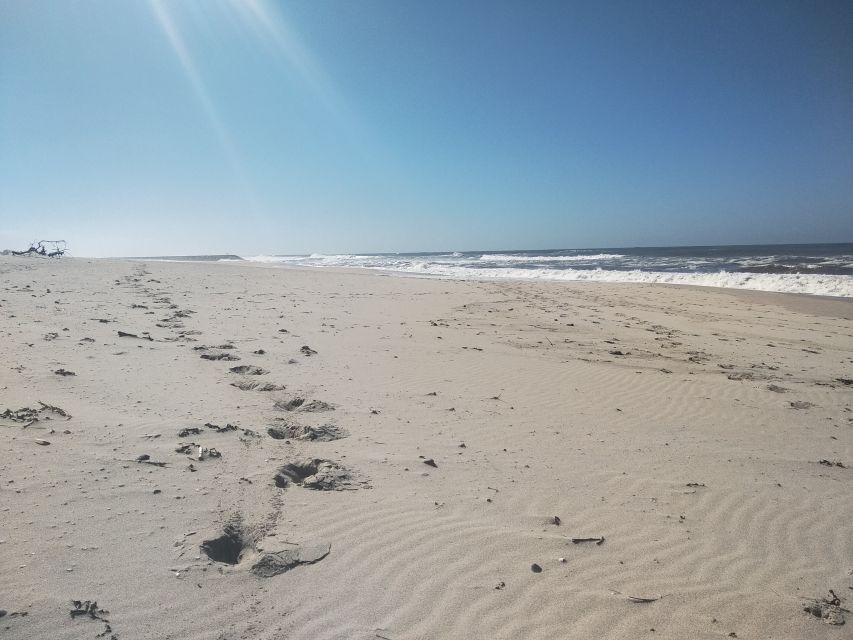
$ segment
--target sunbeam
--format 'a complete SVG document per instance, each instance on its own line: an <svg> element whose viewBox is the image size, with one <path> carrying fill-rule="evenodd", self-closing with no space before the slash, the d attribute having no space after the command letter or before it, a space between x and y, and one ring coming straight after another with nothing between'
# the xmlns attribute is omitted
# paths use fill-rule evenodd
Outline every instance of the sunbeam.
<svg viewBox="0 0 853 640"><path fill-rule="evenodd" d="M212 99L205 83L175 21L161 0L148 0L157 22L167 39L178 60L196 98L200 104L217 138L228 161L244 189L251 190L236 149Z"/></svg>
<svg viewBox="0 0 853 640"><path fill-rule="evenodd" d="M334 83L296 32L289 24L287 18L279 7L273 7L265 0L230 0L230 5L258 38L269 44L282 53L286 62L293 70L312 95L346 133L359 137L364 138L366 133L362 124L354 115L336 88Z"/></svg>

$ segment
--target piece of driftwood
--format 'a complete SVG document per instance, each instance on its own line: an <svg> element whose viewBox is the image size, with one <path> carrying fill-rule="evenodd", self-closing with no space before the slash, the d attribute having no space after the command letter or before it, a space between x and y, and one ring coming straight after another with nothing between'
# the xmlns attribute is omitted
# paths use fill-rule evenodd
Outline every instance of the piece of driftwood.
<svg viewBox="0 0 853 640"><path fill-rule="evenodd" d="M42 240L40 241L34 241L28 249L23 251L11 251L12 255L18 256L33 255L48 257L61 257L67 251L66 242L63 240Z"/></svg>
<svg viewBox="0 0 853 640"><path fill-rule="evenodd" d="M636 603L649 603L654 602L660 600L661 596L655 597L643 597L628 595L625 597L630 601Z"/></svg>
<svg viewBox="0 0 853 640"><path fill-rule="evenodd" d="M117 332L119 337L135 338L139 339L143 339L153 341L153 338L149 335L139 335L131 333L126 332L119 330Z"/></svg>
<svg viewBox="0 0 853 640"><path fill-rule="evenodd" d="M624 597L631 602L636 603L650 603L655 602L663 598L665 595L651 596L636 596L623 593L614 589L610 589L613 593Z"/></svg>
<svg viewBox="0 0 853 640"><path fill-rule="evenodd" d="M160 467L164 467L168 464L166 462L156 461L150 459L150 458L146 457L143 459L139 459L144 457L142 455L135 461L142 464L148 464L154 466ZM148 454L143 454L146 456Z"/></svg>
<svg viewBox="0 0 853 640"><path fill-rule="evenodd" d="M55 413L61 416L69 418L72 417L66 411L56 406L51 405L45 403L41 401L37 401L42 407L43 410L47 410Z"/></svg>
<svg viewBox="0 0 853 640"><path fill-rule="evenodd" d="M605 540L604 536L599 537L575 538L571 539L572 543L577 544L590 542L594 542L599 546L603 544Z"/></svg>

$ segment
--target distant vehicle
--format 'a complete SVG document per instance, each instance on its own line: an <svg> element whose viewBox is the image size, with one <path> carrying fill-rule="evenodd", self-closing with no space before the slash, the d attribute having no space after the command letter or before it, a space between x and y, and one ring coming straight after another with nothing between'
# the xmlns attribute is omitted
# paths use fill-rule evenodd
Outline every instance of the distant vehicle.
<svg viewBox="0 0 853 640"><path fill-rule="evenodd" d="M16 256L31 255L38 255L48 257L60 257L64 255L67 250L66 240L41 240L32 242L30 248L24 251L12 251L11 253Z"/></svg>

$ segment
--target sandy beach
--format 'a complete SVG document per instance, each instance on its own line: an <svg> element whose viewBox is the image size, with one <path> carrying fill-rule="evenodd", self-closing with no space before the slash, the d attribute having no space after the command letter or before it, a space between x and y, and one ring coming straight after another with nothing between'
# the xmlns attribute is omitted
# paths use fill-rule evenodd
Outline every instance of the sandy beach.
<svg viewBox="0 0 853 640"><path fill-rule="evenodd" d="M850 639L853 575L853 303L849 300L645 284L450 281L396 277L376 272L285 268L257 264L0 258L0 439L0 636L7 638L296 639L809 638Z"/></svg>

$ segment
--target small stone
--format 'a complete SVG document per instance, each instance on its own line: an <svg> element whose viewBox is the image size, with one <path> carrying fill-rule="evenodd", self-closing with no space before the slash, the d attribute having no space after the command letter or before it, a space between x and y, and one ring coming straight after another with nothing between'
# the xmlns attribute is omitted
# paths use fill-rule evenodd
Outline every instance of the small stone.
<svg viewBox="0 0 853 640"><path fill-rule="evenodd" d="M541 573L543 568L539 565L535 563L534 562L531 566L531 570L535 573Z"/></svg>
<svg viewBox="0 0 853 640"><path fill-rule="evenodd" d="M561 557L557 560L561 563L566 563L567 561L565 557Z"/></svg>

